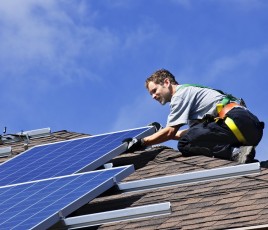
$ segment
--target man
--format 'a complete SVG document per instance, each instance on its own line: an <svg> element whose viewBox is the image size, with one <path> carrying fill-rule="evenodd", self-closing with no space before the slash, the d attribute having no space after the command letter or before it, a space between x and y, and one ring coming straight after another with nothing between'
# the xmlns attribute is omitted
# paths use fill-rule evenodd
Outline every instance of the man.
<svg viewBox="0 0 268 230"><path fill-rule="evenodd" d="M248 110L242 100L239 100L231 95L226 95L221 91L195 85L179 85L174 76L167 70L162 69L152 74L146 81L145 85L153 99L164 105L170 101L170 113L168 116L166 127L153 134L142 139L130 138L125 139L124 142L128 142L128 151L135 151L151 145L158 144L170 140L178 140L178 149L184 156L203 155L236 161L240 163L250 163L254 161L255 153L255 148L261 140L263 133L264 123L259 121L257 117ZM180 130L181 127L186 124L190 125L188 129Z"/></svg>

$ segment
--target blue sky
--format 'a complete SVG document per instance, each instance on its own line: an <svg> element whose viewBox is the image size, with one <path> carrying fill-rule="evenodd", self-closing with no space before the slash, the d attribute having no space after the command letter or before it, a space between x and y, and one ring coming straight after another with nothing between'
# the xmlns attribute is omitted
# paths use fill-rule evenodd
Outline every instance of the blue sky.
<svg viewBox="0 0 268 230"><path fill-rule="evenodd" d="M151 99L144 86L144 80L157 69L166 68L174 74L179 83L194 83L221 89L245 100L250 110L268 124L266 102L268 95L266 87L268 68L268 33L267 29L268 13L268 1L264 0L100 0L22 0L2 1L0 3L0 49L1 109L0 129L6 127L9 133L49 127L54 131L65 130L94 134L98 134L143 126L153 121L165 124L169 109L169 105L163 106ZM257 149L257 159L268 160L267 149L268 143L266 130L263 139ZM169 142L168 145L176 146L176 142Z"/></svg>

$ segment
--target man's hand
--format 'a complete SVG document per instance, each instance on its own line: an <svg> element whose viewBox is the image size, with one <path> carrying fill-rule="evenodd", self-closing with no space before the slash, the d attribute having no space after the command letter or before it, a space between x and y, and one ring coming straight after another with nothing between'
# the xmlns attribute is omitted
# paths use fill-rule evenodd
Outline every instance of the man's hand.
<svg viewBox="0 0 268 230"><path fill-rule="evenodd" d="M151 122L153 123L148 124L148 126L154 126L155 130L155 132L157 132L161 129L163 128L160 123L156 122Z"/></svg>
<svg viewBox="0 0 268 230"><path fill-rule="evenodd" d="M134 152L136 151L145 149L145 146L143 145L144 143L143 139L133 138L127 138L122 141L122 142L127 144L127 150L125 151L130 152Z"/></svg>

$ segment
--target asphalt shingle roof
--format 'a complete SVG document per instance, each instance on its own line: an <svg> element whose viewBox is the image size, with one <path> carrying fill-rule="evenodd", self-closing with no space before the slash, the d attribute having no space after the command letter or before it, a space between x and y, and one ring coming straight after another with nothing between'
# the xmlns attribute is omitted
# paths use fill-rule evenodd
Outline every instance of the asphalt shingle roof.
<svg viewBox="0 0 268 230"><path fill-rule="evenodd" d="M95 227L89 227L89 229L105 229L109 230L124 229L135 229L135 228L147 230L160 229L228 229L244 227L264 225L268 224L268 169L262 168L261 173L248 176L243 176L232 178L165 187L144 191L123 193L114 188L109 190L86 205L74 212L71 216L81 215L144 205L166 202L170 202L172 210L170 215L166 215L113 223ZM201 156L189 157L183 157L178 151L168 148L159 146L145 151L141 151L133 153L124 153L110 161L114 167L125 165L134 164L136 171L123 181L129 181L190 172L221 167L236 165L235 162ZM29 147L40 144L83 137L88 135L65 131L54 132L51 136L30 140ZM7 143L7 145L12 146L13 152L13 156L24 151L23 142ZM52 227L52 229L63 227L59 224ZM9 158L1 158L2 162Z"/></svg>

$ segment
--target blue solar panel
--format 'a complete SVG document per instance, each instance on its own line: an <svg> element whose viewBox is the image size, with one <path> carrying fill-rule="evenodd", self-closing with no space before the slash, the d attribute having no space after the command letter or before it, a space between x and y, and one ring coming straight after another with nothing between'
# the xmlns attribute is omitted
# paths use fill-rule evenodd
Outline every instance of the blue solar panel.
<svg viewBox="0 0 268 230"><path fill-rule="evenodd" d="M153 133L154 129L150 126L141 128L94 136L44 145L35 147L0 165L0 186L11 184L24 182L72 174L74 173L87 171L96 169L111 159L125 151L126 146L122 144L122 140L128 137L142 137Z"/></svg>
<svg viewBox="0 0 268 230"><path fill-rule="evenodd" d="M68 215L114 185L115 185L115 180L119 181L134 171L133 165L103 170L91 172L75 174L67 176L24 183L23 184L11 185L0 187L0 229L46 229L61 220L61 215L65 217Z"/></svg>

